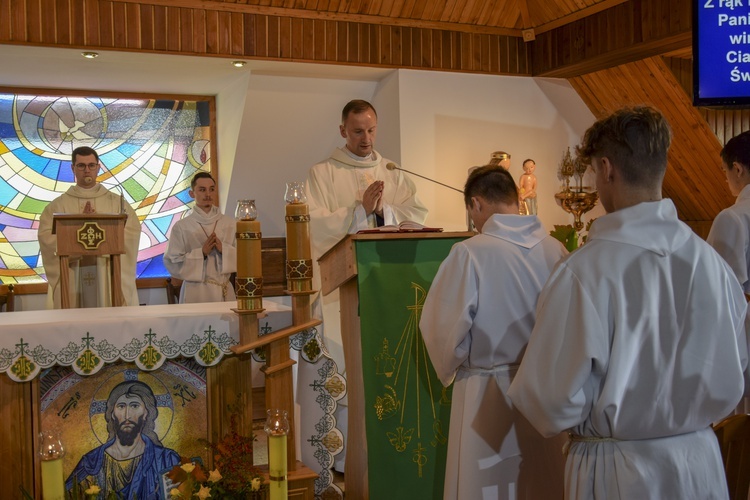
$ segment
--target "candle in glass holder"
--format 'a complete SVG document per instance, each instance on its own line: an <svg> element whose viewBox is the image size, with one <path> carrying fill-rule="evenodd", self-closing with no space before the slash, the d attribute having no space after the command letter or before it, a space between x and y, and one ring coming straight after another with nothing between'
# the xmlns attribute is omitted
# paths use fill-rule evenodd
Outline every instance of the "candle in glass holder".
<svg viewBox="0 0 750 500"><path fill-rule="evenodd" d="M237 273L235 280L238 308L242 310L253 310L262 308L262 263L261 242L262 236L260 222L256 220L257 211L253 200L239 200L235 215L236 219Z"/></svg>
<svg viewBox="0 0 750 500"><path fill-rule="evenodd" d="M312 265L309 222L310 222L309 210L303 184L298 182L292 182L287 184L285 196L286 206L287 260L287 286L290 291L308 291L312 289Z"/></svg>
<svg viewBox="0 0 750 500"><path fill-rule="evenodd" d="M267 409L268 415L264 429L268 436L269 481L269 492L271 500L286 500L288 491L287 472L287 435L289 431L289 424L286 411L277 409Z"/></svg>
<svg viewBox="0 0 750 500"><path fill-rule="evenodd" d="M277 435L269 434L268 439L269 473L270 482L269 486L270 500L286 500L288 492L287 472L286 468L287 454L287 434Z"/></svg>
<svg viewBox="0 0 750 500"><path fill-rule="evenodd" d="M39 453L41 461L42 495L42 500L64 500L65 495L63 469L63 462L64 450L61 442L56 432L52 430L41 432L39 436Z"/></svg>

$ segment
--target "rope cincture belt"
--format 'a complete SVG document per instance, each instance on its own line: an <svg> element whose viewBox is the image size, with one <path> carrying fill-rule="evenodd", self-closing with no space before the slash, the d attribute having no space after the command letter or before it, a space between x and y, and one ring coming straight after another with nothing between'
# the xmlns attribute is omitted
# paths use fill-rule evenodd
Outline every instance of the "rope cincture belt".
<svg viewBox="0 0 750 500"><path fill-rule="evenodd" d="M226 300L227 292L227 290L229 282L227 281L221 283L210 278L208 278L205 282L209 284L210 284L218 286L222 288L222 296L224 300Z"/></svg>
<svg viewBox="0 0 750 500"><path fill-rule="evenodd" d="M567 456L571 443L576 442L592 443L607 442L618 442L622 440L610 437L584 436L568 432L568 440L563 447L562 451L564 456Z"/></svg>
<svg viewBox="0 0 750 500"><path fill-rule="evenodd" d="M472 374L495 374L512 371L517 369L521 365L513 363L513 364L498 365L491 368L467 367L463 365L459 367L459 370Z"/></svg>

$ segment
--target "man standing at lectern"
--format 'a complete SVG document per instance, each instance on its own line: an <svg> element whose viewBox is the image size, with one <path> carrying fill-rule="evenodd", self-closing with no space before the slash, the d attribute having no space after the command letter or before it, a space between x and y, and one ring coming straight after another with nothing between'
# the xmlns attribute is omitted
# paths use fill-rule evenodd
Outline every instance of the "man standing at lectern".
<svg viewBox="0 0 750 500"><path fill-rule="evenodd" d="M374 150L377 128L377 113L369 102L357 99L347 103L343 109L339 131L345 142L344 146L335 149L327 159L315 165L310 169L306 187L310 216L310 230L314 268L313 289L320 290L321 279L317 259L347 235L361 230L386 225L396 225L407 220L424 223L428 211L417 198L415 184L399 170L385 167L391 162ZM342 372L346 373L343 356L343 343L339 329L339 307L338 290L324 297L318 295L313 304L313 315L324 321L325 347ZM346 433L348 417L345 408L348 403L342 400L339 404L339 412L336 416L339 429ZM337 455L336 470L342 470L345 452Z"/></svg>
<svg viewBox="0 0 750 500"><path fill-rule="evenodd" d="M417 198L415 184L398 169L387 170L386 165L391 162L374 150L377 128L377 113L369 102L362 100L351 100L343 109L339 132L346 142L344 147L335 149L329 158L311 167L307 184L313 252L316 259L349 233L355 233L360 230L385 225L396 225L407 220L424 223L428 211Z"/></svg>
<svg viewBox="0 0 750 500"><path fill-rule="evenodd" d="M57 249L57 235L52 233L53 215L57 213L78 214L117 214L123 212L128 215L125 227L125 254L121 255L121 280L124 305L130 306L139 304L135 278L138 245L140 236L140 225L137 215L129 203L125 202L120 194L112 193L95 180L100 167L99 157L95 150L89 147L83 146L73 150L71 167L76 184L46 206L41 215L38 235L43 262L48 283L47 309L61 308L60 285L61 270ZM69 267L70 281L70 303L72 307L102 307L111 305L110 280L110 256L85 256L80 258L71 258Z"/></svg>

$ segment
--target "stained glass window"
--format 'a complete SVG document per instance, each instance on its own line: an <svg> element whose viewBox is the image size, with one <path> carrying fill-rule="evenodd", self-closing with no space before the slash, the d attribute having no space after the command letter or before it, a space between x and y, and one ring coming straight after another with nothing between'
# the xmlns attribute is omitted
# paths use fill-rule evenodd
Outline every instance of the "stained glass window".
<svg viewBox="0 0 750 500"><path fill-rule="evenodd" d="M44 273L37 235L40 215L46 205L74 184L70 154L77 146L90 146L98 152L102 165L97 180L112 191L122 193L138 215L142 228L138 254L137 279L169 276L161 260L170 230L188 208L190 180L199 169L211 172L210 100L181 100L31 95L0 93L0 283L43 283Z"/></svg>

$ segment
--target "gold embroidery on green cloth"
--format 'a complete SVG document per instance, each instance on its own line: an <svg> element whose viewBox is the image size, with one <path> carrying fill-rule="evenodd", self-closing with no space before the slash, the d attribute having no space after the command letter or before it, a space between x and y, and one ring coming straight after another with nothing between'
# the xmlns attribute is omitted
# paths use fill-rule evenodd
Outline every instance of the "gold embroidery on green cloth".
<svg viewBox="0 0 750 500"><path fill-rule="evenodd" d="M36 367L34 363L29 360L25 355L21 355L18 359L13 365L10 371L20 380L26 380Z"/></svg>
<svg viewBox="0 0 750 500"><path fill-rule="evenodd" d="M26 380L32 372L36 369L36 365L25 355L25 349L29 344L21 338L19 342L16 346L20 351L20 356L12 366L11 371L17 378L19 380Z"/></svg>
<svg viewBox="0 0 750 500"><path fill-rule="evenodd" d="M419 442L417 446L413 451L413 456L412 460L418 465L418 477L422 478L422 472L424 465L426 465L428 458L425 454L425 448Z"/></svg>
<svg viewBox="0 0 750 500"><path fill-rule="evenodd" d="M94 369L98 366L101 360L92 350L86 349L76 360L76 364L84 374L88 374L92 373Z"/></svg>
<svg viewBox="0 0 750 500"><path fill-rule="evenodd" d="M144 367L148 370L150 370L154 368L160 360L162 356L160 352L150 344L139 356L139 360Z"/></svg>
<svg viewBox="0 0 750 500"><path fill-rule="evenodd" d="M385 389L391 393L381 396L376 396L375 410L379 420L383 420L395 415L401 406L401 402L398 400L398 396L394 388L389 385L384 385Z"/></svg>
<svg viewBox="0 0 750 500"><path fill-rule="evenodd" d="M386 432L389 441L394 448L399 452L404 452L411 440L415 429L413 428L407 429L403 429L405 428L400 426L396 428L396 433L390 432Z"/></svg>
<svg viewBox="0 0 750 500"><path fill-rule="evenodd" d="M389 353L389 341L387 338L383 338L383 350L375 356L376 366L376 374L383 374L390 378L393 374L396 362L396 358Z"/></svg>
<svg viewBox="0 0 750 500"><path fill-rule="evenodd" d="M203 362L207 366L211 366L221 353L219 349L211 342L207 342L199 351L199 356Z"/></svg>

